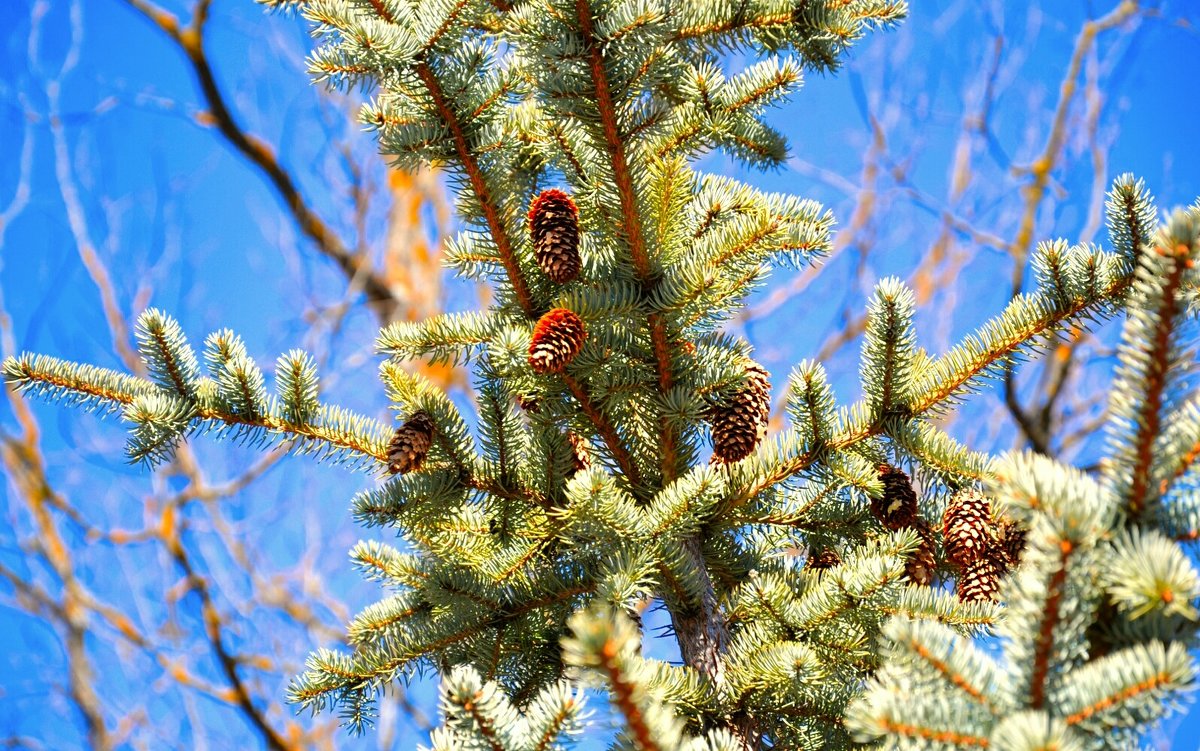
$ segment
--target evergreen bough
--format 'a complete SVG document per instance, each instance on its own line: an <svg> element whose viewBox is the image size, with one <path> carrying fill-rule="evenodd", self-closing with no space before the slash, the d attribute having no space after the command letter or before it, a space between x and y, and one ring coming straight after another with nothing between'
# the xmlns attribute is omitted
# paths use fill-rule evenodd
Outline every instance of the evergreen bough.
<svg viewBox="0 0 1200 751"><path fill-rule="evenodd" d="M603 687L624 722L616 747L646 749L843 748L867 741L889 748L1093 749L1129 747L1195 683L1194 648L1200 576L1183 546L1200 532L1200 399L1191 388L1200 251L1200 208L1176 211L1162 223L1140 180L1117 178L1108 201L1111 250L1054 241L1036 251L1037 286L948 352L935 357L915 345L913 293L897 278L880 281L871 300L862 353L862 402L840 408L819 363L797 365L786 388L789 425L739 461L705 463L706 419L740 399L761 399L765 376L745 342L720 330L772 266L804 267L829 249L832 217L821 205L693 170L690 158L716 148L752 165L779 165L785 140L762 119L765 108L798 89L803 70L831 71L854 40L903 16L901 1L659 3L652 0L265 0L309 17L323 43L309 61L315 79L372 92L360 115L401 168L436 162L450 169L464 227L447 256L459 275L490 282L498 294L490 310L389 325L380 335L381 377L400 420L419 418L421 440L403 437L404 472L352 500L359 522L396 529L404 548L363 541L351 553L356 566L392 592L351 621L348 653L318 650L290 688L290 701L315 711L337 707L355 731L370 723L374 699L392 683L429 667L439 671L445 724L431 736L434 749L534 750L561 747L585 727L583 686ZM180 441L198 432L275 444L386 476L392 429L320 401L315 363L298 350L276 362L274 394L237 335L223 330L207 338L202 366L175 320L147 309L136 326L146 374L138 377L28 353L3 363L10 386L123 416L131 425L130 460L160 463ZM1107 459L1098 478L1029 453L995 459L967 448L936 427L934 419L1013 360L1044 347L1057 332L1124 311L1126 320L1110 405ZM904 572L915 554L928 575L929 534L951 493L972 488L988 494L997 521L1026 536L1020 565L1000 583L1000 601L959 602L943 552L934 586L918 586ZM556 185L578 206L580 273L557 285L538 266L529 234L529 202ZM553 309L566 309L587 331L560 371L534 372L529 355L535 323ZM400 366L410 358L470 363L479 411L465 418L444 393ZM898 465L921 471L923 490L917 524L884 526L870 514ZM669 611L682 665L643 657L639 613L651 602ZM722 72L723 56L745 53L759 61L734 74ZM999 653L977 638L998 633Z"/></svg>

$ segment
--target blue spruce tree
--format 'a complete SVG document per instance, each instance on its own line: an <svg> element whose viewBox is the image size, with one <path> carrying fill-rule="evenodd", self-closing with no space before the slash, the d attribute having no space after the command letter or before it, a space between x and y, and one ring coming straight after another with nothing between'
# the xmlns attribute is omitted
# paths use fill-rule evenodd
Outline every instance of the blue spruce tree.
<svg viewBox="0 0 1200 751"><path fill-rule="evenodd" d="M717 148L754 167L783 162L787 144L764 118L769 106L798 90L805 71L832 71L855 40L902 17L900 1L659 3L648 0L275 0L268 4L305 14L323 43L309 61L315 79L371 93L360 117L401 167L435 163L450 168L463 227L447 257L457 274L489 282L497 293L490 309L390 325L379 334L380 375L399 422L392 427L322 402L313 358L293 350L276 362L273 388L232 331L212 333L199 358L174 319L149 309L137 323L146 379L35 354L5 361L5 378L17 389L119 415L131 425L128 459L154 464L196 433L282 446L379 475L381 484L351 501L361 524L395 529L401 544L361 543L351 554L358 568L389 591L348 625L348 652L316 651L290 688L291 702L318 712L337 708L355 731L369 725L377 695L422 669L440 674L444 725L431 736L432 748L517 751L563 747L587 727L583 688L601 688L624 723L615 747L646 749L846 748L1056 750L1130 747L1193 683L1199 574L1182 545L1200 531L1200 401L1190 380L1200 278L1200 207L1173 212L1162 222L1140 181L1118 177L1109 198L1110 249L1044 242L1033 260L1038 284L949 351L936 356L916 346L913 293L897 278L880 281L871 300L862 350L862 400L840 407L820 363L801 362L787 381L787 427L766 436L772 379L745 342L721 329L773 267L804 268L829 249L833 217L817 203L694 170L693 157ZM1034 354L1064 328L1115 315L1126 317L1107 425L1109 457L1096 477L1030 453L995 458L969 449L938 428L935 419L1018 357ZM438 389L400 366L410 358L471 364L477 410L466 416ZM639 615L653 602L670 613L670 635L643 635ZM643 656L646 638L674 639L681 665ZM733 73L724 62L735 54L758 61Z"/></svg>

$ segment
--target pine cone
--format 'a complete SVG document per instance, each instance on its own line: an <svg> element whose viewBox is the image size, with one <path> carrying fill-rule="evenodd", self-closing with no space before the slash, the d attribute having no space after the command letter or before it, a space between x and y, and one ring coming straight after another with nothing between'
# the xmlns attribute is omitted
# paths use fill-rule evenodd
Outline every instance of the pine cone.
<svg viewBox="0 0 1200 751"><path fill-rule="evenodd" d="M770 384L768 372L752 360L746 367L746 381L728 403L715 406L709 410L709 418L712 424L713 462L732 463L748 457L765 435L770 412Z"/></svg>
<svg viewBox="0 0 1200 751"><path fill-rule="evenodd" d="M540 403L536 396L520 394L517 394L516 399L518 406L523 410L529 413L535 414L540 411Z"/></svg>
<svg viewBox="0 0 1200 751"><path fill-rule="evenodd" d="M591 448L588 442L573 431L567 431L567 440L572 450L573 464L573 472L579 472L588 469L591 465Z"/></svg>
<svg viewBox="0 0 1200 751"><path fill-rule="evenodd" d="M567 364L577 356L586 338L586 330L582 319L574 312L564 308L555 308L544 314L535 325L529 350L529 364L538 374L561 373Z"/></svg>
<svg viewBox="0 0 1200 751"><path fill-rule="evenodd" d="M1002 573L1001 566L993 555L984 555L965 565L957 583L957 592L959 600L963 602L995 601L998 595L1000 579Z"/></svg>
<svg viewBox="0 0 1200 751"><path fill-rule="evenodd" d="M880 464L877 468L885 490L880 498L871 498L870 511L887 529L894 530L912 526L917 518L918 508L917 496L906 473L899 469L886 464Z"/></svg>
<svg viewBox="0 0 1200 751"><path fill-rule="evenodd" d="M396 430L388 446L388 471L392 474L404 474L419 469L428 454L432 441L434 430L434 424L430 416L425 411L417 411L403 425Z"/></svg>
<svg viewBox="0 0 1200 751"><path fill-rule="evenodd" d="M936 543L934 531L924 519L917 518L912 526L917 533L920 540L918 548L909 555L905 565L905 572L911 584L928 586L932 584L937 564L935 555Z"/></svg>
<svg viewBox="0 0 1200 751"><path fill-rule="evenodd" d="M818 553L810 555L805 565L806 568L820 572L842 564L842 560L836 550L827 547L823 549Z"/></svg>
<svg viewBox="0 0 1200 751"><path fill-rule="evenodd" d="M960 566L964 566L989 554L998 546L991 516L990 501L974 488L964 488L956 493L949 503L943 518L943 537L947 558Z"/></svg>
<svg viewBox="0 0 1200 751"><path fill-rule="evenodd" d="M771 388L769 372L751 360L746 367L746 379L744 387L739 393L737 398L744 400L746 404L757 411L764 426L770 417Z"/></svg>
<svg viewBox="0 0 1200 751"><path fill-rule="evenodd" d="M553 282L560 284L569 282L577 277L580 268L578 210L570 196L560 190L550 189L541 192L532 203L529 212L529 224L536 263Z"/></svg>
<svg viewBox="0 0 1200 751"><path fill-rule="evenodd" d="M1019 565L1025 549L1027 531L1011 519L1005 519L998 525L997 536L997 544L1003 555L1004 567L1006 571L1016 569Z"/></svg>

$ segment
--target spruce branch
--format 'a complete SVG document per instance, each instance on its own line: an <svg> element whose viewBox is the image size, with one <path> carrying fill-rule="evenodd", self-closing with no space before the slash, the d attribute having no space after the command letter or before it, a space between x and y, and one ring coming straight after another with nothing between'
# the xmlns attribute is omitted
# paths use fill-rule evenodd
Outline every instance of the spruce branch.
<svg viewBox="0 0 1200 751"><path fill-rule="evenodd" d="M1028 749L1032 751L1082 751L1088 747L1082 737L1060 719L1040 711L1025 711L1012 714L1004 718L992 732L989 745L999 748L1012 749Z"/></svg>
<svg viewBox="0 0 1200 751"><path fill-rule="evenodd" d="M1049 295L1018 296L1000 314L922 371L916 379L909 397L909 413L914 416L941 409L971 387L972 383L1006 362L1019 350L1033 346L1066 322L1088 315L1100 315L1121 290L1124 278L1113 272L1100 278L1100 283L1085 295L1060 305ZM884 432L884 425L869 416L863 404L854 407L822 450L815 450L790 437L761 449L755 470L747 474L746 482L731 483L731 493L725 504L735 509L767 489L807 469L827 451L843 450Z"/></svg>
<svg viewBox="0 0 1200 751"><path fill-rule="evenodd" d="M818 363L806 359L795 368L789 381L787 409L800 441L813 447L821 447L828 443L834 432L836 399L828 382L825 369Z"/></svg>
<svg viewBox="0 0 1200 751"><path fill-rule="evenodd" d="M898 278L888 278L878 283L870 304L862 354L862 383L872 413L877 421L892 413L904 413L907 409L907 396L911 387L915 340L912 324L915 301L912 293Z"/></svg>
<svg viewBox="0 0 1200 751"><path fill-rule="evenodd" d="M1189 400L1172 413L1166 421L1166 427L1163 433L1157 437L1154 450L1155 462L1154 484L1160 496L1165 497L1173 490L1184 476L1195 469L1200 461L1200 396Z"/></svg>
<svg viewBox="0 0 1200 751"><path fill-rule="evenodd" d="M277 392L281 407L281 416L289 422L301 423L310 421L320 408L319 397L319 379L316 369L316 364L312 357L301 350L294 349L280 356L276 364Z"/></svg>
<svg viewBox="0 0 1200 751"><path fill-rule="evenodd" d="M289 450L298 453L314 453L321 459L330 459L356 467L376 466L387 462L385 428L375 421L331 405L322 405L300 422L279 412L277 406L255 412L228 406L222 400L213 398L217 383L198 379L198 365L174 321L150 310L140 318L139 330L143 331L143 351L152 373L157 373L163 385L112 371L34 355L7 358L4 363L5 379L17 389L96 407L109 412L120 409L135 426L130 446L130 459L158 461L166 458L179 439L196 430L267 443L290 440ZM234 397L265 401L262 390L257 388L252 371L242 371L250 380L243 383L233 379Z"/></svg>
<svg viewBox="0 0 1200 751"><path fill-rule="evenodd" d="M1107 482L1122 498L1128 513L1136 520L1157 500L1158 488L1154 488L1155 460L1153 449L1160 434L1172 384L1178 378L1170 372L1184 357L1180 341L1185 310L1180 297L1181 290L1196 276L1197 260L1200 256L1200 221L1192 213L1180 211L1175 213L1144 253L1139 255L1130 296L1131 313L1122 336L1121 359L1110 401L1110 411L1115 418L1109 423L1108 434L1111 450L1119 461L1110 464L1105 474Z"/></svg>
<svg viewBox="0 0 1200 751"><path fill-rule="evenodd" d="M619 197L619 203L622 219L622 233L629 250L636 272L643 283L649 283L654 272L646 246L629 166L625 152L625 141L618 128L616 108L610 88L603 52L593 29L592 8L588 0L575 0L575 11L584 48L586 52L601 127Z"/></svg>
<svg viewBox="0 0 1200 751"><path fill-rule="evenodd" d="M512 286L522 311L531 318L536 315L535 304L517 258L505 224L474 151L469 143L459 116L446 97L441 83L427 61L420 59L415 66L415 72L425 87L441 120L450 131L458 160L476 197L509 282Z"/></svg>
<svg viewBox="0 0 1200 751"><path fill-rule="evenodd" d="M570 624L572 637L564 643L565 661L583 672L583 677L595 676L609 689L613 704L626 721L629 740L641 751L665 751L679 747L682 737L682 723L665 707L649 695L638 674L641 661L636 655L638 633L626 619L602 610L585 610L572 617Z"/></svg>
<svg viewBox="0 0 1200 751"><path fill-rule="evenodd" d="M1059 700L1065 723L1069 726L1079 726L1098 736L1109 735L1134 742L1137 729L1166 713L1165 704L1171 696L1184 690L1195 681L1195 669L1183 646L1177 643L1168 645L1152 642L1145 645L1138 645L1104 657L1074 672L1063 686Z"/></svg>
<svg viewBox="0 0 1200 751"><path fill-rule="evenodd" d="M515 736L519 737L520 725L516 711L493 683L483 684L477 673L469 668L459 667L443 680L441 703L449 725L453 726L458 733L479 741L490 751L514 751L518 747ZM471 743L466 737L462 742Z"/></svg>
<svg viewBox="0 0 1200 751"><path fill-rule="evenodd" d="M350 656L322 649L312 654L306 664L306 672L293 680L289 687L289 701L314 712L340 705L353 731L362 732L370 722L371 706L376 695L403 670L432 655L513 623L528 613L568 601L593 590L591 585L576 585L493 612L471 617L464 626L451 618L444 622L425 619L419 631L406 631L402 637L360 649Z"/></svg>
<svg viewBox="0 0 1200 751"><path fill-rule="evenodd" d="M897 616L916 621L937 623L954 628L958 632L972 635L987 632L995 628L1004 616L1003 610L990 601L963 602L942 592L923 587L905 587L893 601L880 605L880 612L890 616Z"/></svg>
<svg viewBox="0 0 1200 751"><path fill-rule="evenodd" d="M119 411L139 397L155 393L159 388L144 379L103 368L61 360L50 356L27 353L14 357L4 359L3 368L6 382L19 391L36 394L44 398L97 409L103 413Z"/></svg>
<svg viewBox="0 0 1200 751"><path fill-rule="evenodd" d="M139 318L135 330L139 352L152 378L161 387L173 391L178 395L187 399L195 399L199 373L199 366L195 355L177 322L156 309L147 309Z"/></svg>
<svg viewBox="0 0 1200 751"><path fill-rule="evenodd" d="M435 363L442 362L457 364L469 361L475 349L488 343L495 335L500 323L495 316L475 313L450 313L435 316L419 322L397 321L390 324L381 331L376 342L377 350L399 360L426 358Z"/></svg>
<svg viewBox="0 0 1200 751"><path fill-rule="evenodd" d="M1110 241L1115 252L1124 259L1131 276L1140 256L1155 232L1157 220L1157 210L1153 197L1146 188L1144 182L1130 173L1124 173L1114 180L1105 202L1105 212Z"/></svg>
<svg viewBox="0 0 1200 751"><path fill-rule="evenodd" d="M1200 614L1195 605L1200 596L1200 575L1188 559L1182 548L1159 531L1131 528L1114 542L1112 553L1115 564L1103 574L1107 590L1113 602L1134 621L1151 614L1168 618L1176 616L1192 621L1200 620Z"/></svg>
<svg viewBox="0 0 1200 751"><path fill-rule="evenodd" d="M905 420L894 417L882 430L895 444L909 455L920 461L922 467L935 475L949 487L968 482L980 482L990 478L993 459L988 455L972 451L926 420Z"/></svg>
<svg viewBox="0 0 1200 751"><path fill-rule="evenodd" d="M617 190L621 215L620 232L627 246L639 281L646 287L652 287L657 271L652 266L643 231L638 202L625 150L625 139L618 126L618 117L610 87L602 49L593 30L592 8L588 0L575 0L575 10L584 48L587 56L601 129L611 164L611 170ZM674 383L665 325L659 316L651 314L648 320L661 394L669 393ZM660 420L663 448L662 473L667 482L676 475L676 438L672 427L665 417ZM636 475L629 475L636 485L641 483Z"/></svg>
<svg viewBox="0 0 1200 751"><path fill-rule="evenodd" d="M594 402L586 389L577 379L565 372L559 375L591 423L599 432L612 456L624 474L636 489L644 484L636 463L625 448L621 438L616 429Z"/></svg>
<svg viewBox="0 0 1200 751"><path fill-rule="evenodd" d="M1018 296L1011 301L1004 311L935 362L923 377L915 384L910 405L915 414L935 408L971 388L974 381L987 375L1022 349L1035 346L1057 328L1083 315L1101 315L1105 305L1115 298L1125 279L1118 277L1105 284L1096 294L1074 299L1063 306L1042 295Z"/></svg>
<svg viewBox="0 0 1200 751"><path fill-rule="evenodd" d="M998 691L1003 684L1002 677L992 660L966 639L944 627L933 623L894 619L886 631L887 637L894 648L908 652L935 678L957 689L995 714L1005 710L1009 697Z"/></svg>

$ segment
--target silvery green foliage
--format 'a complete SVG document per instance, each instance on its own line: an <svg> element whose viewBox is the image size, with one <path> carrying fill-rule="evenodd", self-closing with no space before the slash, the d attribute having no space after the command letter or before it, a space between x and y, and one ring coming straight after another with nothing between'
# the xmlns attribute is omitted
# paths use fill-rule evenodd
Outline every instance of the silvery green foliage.
<svg viewBox="0 0 1200 751"><path fill-rule="evenodd" d="M1188 651L1195 646L1200 575L1178 539L1195 539L1197 430L1195 394L1187 382L1195 363L1196 320L1187 311L1184 292L1200 283L1200 211L1176 211L1154 232L1144 225L1154 212L1140 183L1125 177L1118 180L1108 203L1114 245L1134 255L1125 265L1132 271L1126 298L1127 311L1106 430L1110 448L1100 481L1035 454L1012 455L995 466L988 486L997 503L1029 527L1027 558L1001 591L1006 616L998 628L1002 649L999 660L942 626L898 618L885 629L884 665L848 711L847 722L861 741L881 740L886 748L1119 749L1134 747L1149 725L1169 711L1196 682L1196 667ZM1054 244L1040 250L1039 273L1061 290L1080 283L1064 260L1066 245Z"/></svg>
<svg viewBox="0 0 1200 751"><path fill-rule="evenodd" d="M168 460L179 441L197 432L234 439L265 448L284 443L288 450L358 467L371 466L384 455L388 436L386 427L372 419L318 401L318 377L311 357L297 350L282 356L277 364L276 395L268 394L264 375L237 335L227 329L213 333L206 341L207 376L201 374L197 358L178 322L153 307L141 313L135 326L146 378L37 355L24 355L4 361L5 378L18 389L105 412L119 412L132 425L126 451L129 460L154 464Z"/></svg>
<svg viewBox="0 0 1200 751"><path fill-rule="evenodd" d="M444 724L431 738L432 748L551 749L585 727L581 687L605 690L623 724L617 749L849 748L857 737L899 747L1087 748L1131 739L1194 679L1189 656L1198 576L1175 541L1200 529L1195 446L1200 442L1200 407L1188 391L1186 313L1196 295L1196 212L1175 214L1160 231L1142 184L1118 178L1108 204L1113 250L1053 241L1038 246L1035 287L947 352L935 356L917 346L913 293L897 278L880 281L871 299L862 350L863 400L841 407L820 364L805 362L794 370L784 397L789 423L738 464L707 464L705 414L745 386L751 347L721 329L771 268L812 265L830 246L833 217L817 203L693 169L690 158L716 148L758 167L781 163L787 146L766 119L768 106L798 90L804 70L833 70L850 44L905 12L897 1L682 3L648 0L271 0L308 17L321 43L309 63L315 79L367 93L361 118L400 166L448 166L466 229L450 244L449 263L462 276L490 281L497 293L491 309L390 325L380 334L381 380L400 420L423 411L434 424L433 443L419 470L389 479L350 501L358 522L395 531L401 544L359 543L352 563L388 593L353 618L344 650L316 650L288 694L301 709L339 710L355 731L371 723L374 701L393 682L432 668L441 674ZM27 354L4 363L8 383L28 392L122 414L132 423L130 457L160 462L195 431L273 443L381 472L387 464L387 427L320 402L315 363L299 350L278 358L274 389L236 334L219 330L205 342L205 376L178 323L151 309L138 322L145 378ZM1113 403L1112 462L1100 481L1024 454L998 462L943 433L935 419L1019 356L1034 354L1062 329L1114 314L1130 309ZM958 602L942 564L937 587L911 586L904 565L921 541L913 527L886 530L869 512L883 462L919 471L922 517L935 523L951 489L984 484L1000 512L1029 530L1027 561L1004 586L1005 604ZM525 227L529 201L549 185L568 188L580 210L582 273L557 287L538 271ZM535 322L551 308L569 308L585 323L587 339L563 375L534 373L527 360ZM477 411L464 416L446 394L401 367L414 357L466 366L474 373ZM685 665L643 657L639 616L648 605L668 610ZM1004 638L999 660L970 639L989 628ZM823 550L841 562L823 570L805 564ZM757 59L739 72L727 64L730 55Z"/></svg>

